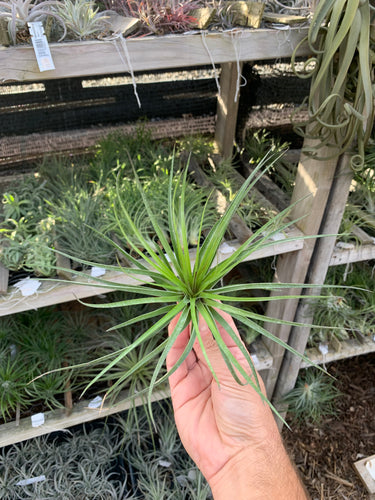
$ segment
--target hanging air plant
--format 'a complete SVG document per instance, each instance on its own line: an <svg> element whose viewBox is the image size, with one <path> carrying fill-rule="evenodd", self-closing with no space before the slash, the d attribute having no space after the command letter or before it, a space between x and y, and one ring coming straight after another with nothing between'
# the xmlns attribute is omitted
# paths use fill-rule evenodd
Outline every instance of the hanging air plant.
<svg viewBox="0 0 375 500"><path fill-rule="evenodd" d="M371 49L372 40L370 36L371 8L369 0L320 0L317 6L308 32L307 41L313 56L307 60L304 66L306 72L298 75L304 78L311 78L310 94L308 100L308 122L305 132L300 127L296 129L314 144L303 149L305 153L321 160L336 156L352 148L355 141L358 153L352 160L353 167L362 165L364 160L364 150L371 133L374 113L373 102L374 96L372 78L374 55ZM328 150L322 159L320 150L324 145ZM295 56L291 61L295 68Z"/></svg>

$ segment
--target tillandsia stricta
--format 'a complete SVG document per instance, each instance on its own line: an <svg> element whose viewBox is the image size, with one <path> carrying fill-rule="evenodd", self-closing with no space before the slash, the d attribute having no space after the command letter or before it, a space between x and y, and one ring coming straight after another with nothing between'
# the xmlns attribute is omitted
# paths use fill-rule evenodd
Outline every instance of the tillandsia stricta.
<svg viewBox="0 0 375 500"><path fill-rule="evenodd" d="M240 295L241 291L252 289L274 290L279 289L289 289L284 298L291 298L290 289L301 287L295 284L263 283L250 283L226 286L221 284L222 278L255 251L273 244L271 237L290 226L293 222L283 219L289 210L281 212L265 224L223 261L217 263L216 257L231 218L248 192L267 169L278 158L272 151L257 166L243 184L221 218L216 221L202 242L198 237L194 263L188 247L185 217L186 210L187 168L179 172L179 182L175 184L173 166L170 170L170 186L168 200L168 239L152 209L135 170L134 175L146 209L156 235L158 245L153 245L138 231L119 195L115 213L121 227L120 219L125 219L139 241L143 243L141 248L123 231L123 238L127 241L132 253L126 251L114 242L112 243L131 265L127 267L100 265L104 269L123 273L140 284L135 285L115 283L101 278L97 278L97 286L139 294L139 298L94 305L99 308L127 307L132 305L149 304L156 306L154 310L140 315L111 328L111 330L123 328L144 320L156 320L128 346L114 353L107 354L98 360L101 364L105 359L108 363L91 381L85 390L101 379L125 356L163 330L178 315L178 319L173 334L165 338L150 352L119 377L108 390L107 394L115 393L135 371L157 357L157 361L149 387L145 389L151 410L151 394L156 386L163 383L182 363L192 349L196 340L200 343L204 355L216 381L217 377L208 358L199 330L200 317L207 323L229 369L237 382L250 384L268 404L272 405L262 393L251 357L234 331L220 312L229 313L234 319L297 354L297 352L261 326L257 320L261 319L279 324L280 320L263 316L241 307L242 303L263 300L280 300L280 296L261 298ZM179 335L191 323L191 338L176 365L166 373L161 374L168 353ZM218 325L225 328L248 362L249 371L242 367L221 338ZM205 221L206 206L202 206L201 228ZM79 261L87 265L96 265L87 261ZM277 219L281 225L274 224Z"/></svg>

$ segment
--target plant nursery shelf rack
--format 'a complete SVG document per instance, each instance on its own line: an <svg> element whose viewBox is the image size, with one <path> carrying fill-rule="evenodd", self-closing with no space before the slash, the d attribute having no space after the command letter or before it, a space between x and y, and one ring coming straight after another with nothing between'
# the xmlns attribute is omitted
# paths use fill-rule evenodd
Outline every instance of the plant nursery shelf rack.
<svg viewBox="0 0 375 500"><path fill-rule="evenodd" d="M112 291L114 290L104 287L100 287L100 283L91 277L89 270L86 278L81 276L73 278L72 281L40 280L40 285L36 292L26 297L22 293L15 285L11 286L6 294L0 296L0 316L18 313L24 311L66 302L78 299L82 299ZM290 227L287 231L276 236L274 242L270 241L270 245L265 248L257 250L250 256L248 260L254 260L297 250L301 249L303 245L303 233L296 228ZM222 244L215 259L215 264L223 261L240 246L238 241L234 240ZM140 283L119 270L118 272L108 272L102 278L112 282L133 285ZM190 250L191 264L194 265L196 254L195 250ZM75 281L86 283L87 285L76 284Z"/></svg>
<svg viewBox="0 0 375 500"><path fill-rule="evenodd" d="M307 34L307 28L296 28L282 29L235 29L218 33L200 32L193 34L172 35L156 37L136 38L123 40L119 39L104 41L87 41L50 44L51 53L56 69L42 72L39 71L33 48L29 46L0 47L0 82L13 81L36 81L61 78L117 73L127 71L131 72L225 63L290 57L294 49ZM307 55L307 46L300 46L299 55ZM128 59L123 44L127 44Z"/></svg>
<svg viewBox="0 0 375 500"><path fill-rule="evenodd" d="M316 364L323 364L347 358L370 353L375 352L375 336L372 337L360 337L357 339L353 338L341 341L337 341L334 345L330 344L327 347L328 352L324 354L316 347L308 348L305 353L309 360ZM301 368L306 368L309 366L307 362L302 361Z"/></svg>
<svg viewBox="0 0 375 500"><path fill-rule="evenodd" d="M39 73L33 49L28 46L0 47L0 82L15 81L28 81L32 82L62 78L164 69L204 65L221 65L220 87L221 91L218 102L215 139L223 156L231 154L236 123L241 62L290 58L295 48L299 45L298 56L309 55L309 46L298 44L305 38L308 28L300 28L247 30L237 29L220 33L201 33L137 39L60 43L51 45L51 51L56 70ZM277 279L286 283L304 283L308 275L313 277L314 283L323 284L328 266L374 258L374 245L366 241L358 248L350 249L334 248L335 242L328 238L303 240L294 238L303 235L316 235L323 227L325 234L337 234L346 199L343 193L349 193L350 183L345 175L339 175L345 168L345 161L338 167L338 159L321 162L301 155L292 201L304 200L293 208L292 219L299 220L297 230L268 247L266 252L252 254L252 259L279 254L276 273ZM37 294L27 297L13 289L0 299L0 315L12 314L26 310L96 295L110 290L94 287L88 276L88 287L74 284L74 280L61 283L43 282ZM124 406L119 405L93 412L87 409L87 402L79 403L70 416L65 415L65 411L51 413L46 420L47 425L31 429L30 419L21 420L19 430L12 422L0 427L0 446L26 439L31 437L120 411L129 407L129 399L124 395ZM269 397L277 397L280 387L293 387L300 367L300 361L291 361L284 357L284 350L277 345L271 345L265 342L271 356L263 368L267 368L264 379ZM292 322L298 314L298 301L291 299L284 301L271 301L267 312L269 316ZM290 326L272 325L271 331L285 341L291 340ZM129 283L129 279L120 271L112 276L104 276L116 282ZM301 341L292 344L297 350L305 351L304 335ZM321 255L317 269L310 268L315 254ZM347 350L343 347L340 352L343 358L352 355ZM366 340L363 344L369 350L374 342ZM320 362L313 353L307 352L313 361ZM154 395L155 399L166 397L164 393ZM237 242L229 242L229 246L237 247ZM217 257L219 261L226 257L220 253ZM195 256L192 251L191 259L193 264ZM330 220L323 219L328 212Z"/></svg>
<svg viewBox="0 0 375 500"><path fill-rule="evenodd" d="M124 390L117 398L115 402L111 404L103 398L102 404L96 405L92 407L93 400L84 400L80 401L73 406L72 410L60 409L48 411L43 414L43 423L37 426L33 426L31 417L24 417L18 422L13 421L0 425L0 447L5 446L46 434L57 431L100 418L104 418L111 415L124 411L134 406L138 406L147 404L147 395L140 395L132 397ZM262 341L258 338L251 345L250 349L255 367L258 371L269 369L272 364L272 357ZM169 387L164 389L155 391L151 397L151 401L157 401L170 397Z"/></svg>

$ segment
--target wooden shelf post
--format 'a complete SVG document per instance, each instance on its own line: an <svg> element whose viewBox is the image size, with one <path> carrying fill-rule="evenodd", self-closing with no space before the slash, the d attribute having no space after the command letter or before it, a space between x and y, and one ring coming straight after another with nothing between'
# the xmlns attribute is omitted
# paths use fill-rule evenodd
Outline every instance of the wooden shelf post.
<svg viewBox="0 0 375 500"><path fill-rule="evenodd" d="M318 235L335 175L337 162L337 157L324 161L315 159L302 153L298 167L292 201L293 206L289 218L297 221L296 225L307 236ZM285 255L278 259L277 267L274 280L281 283L304 283L317 239L312 237L305 240L302 250ZM264 340L273 357L273 365L266 375L264 380L268 397L272 398L284 355L284 349L272 341ZM295 299L285 299L287 300L269 302L266 312L267 316L286 321L294 321L299 300ZM266 328L272 333L285 342L288 342L291 329L290 325L272 324L265 324ZM302 285L300 289L282 290L271 295L296 295L302 293ZM327 153L326 148L322 147L318 153L323 157L331 156ZM310 147L315 145L313 140L305 139L304 145Z"/></svg>
<svg viewBox="0 0 375 500"><path fill-rule="evenodd" d="M329 267L332 253L336 242L336 238L344 212L347 199L352 179L352 173L350 165L351 154L347 153L341 156L338 162L336 172L333 180L332 187L326 207L319 234L333 235L317 239L308 270L306 284L323 285ZM294 387L301 364L301 358L286 351L282 362L273 394L274 402L277 406L277 401ZM310 327L292 327L288 343L299 352L304 353L310 332ZM306 299L299 303L294 321L302 323L311 324L313 317ZM315 289L306 290L306 296L319 294L321 289Z"/></svg>
<svg viewBox="0 0 375 500"><path fill-rule="evenodd" d="M218 151L224 158L228 158L232 156L237 120L239 98L238 83L240 76L237 72L242 70L242 63L238 67L236 62L221 64L221 71L220 84L221 92L218 96L217 109L217 118L215 134L215 141Z"/></svg>

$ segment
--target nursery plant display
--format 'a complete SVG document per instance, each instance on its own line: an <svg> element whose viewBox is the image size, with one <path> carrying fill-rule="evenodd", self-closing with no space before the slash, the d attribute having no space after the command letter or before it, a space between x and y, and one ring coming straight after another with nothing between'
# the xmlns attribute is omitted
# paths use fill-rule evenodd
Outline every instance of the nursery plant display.
<svg viewBox="0 0 375 500"><path fill-rule="evenodd" d="M295 388L285 395L280 403L281 405L285 404L292 419L303 421L307 423L318 424L324 416L335 415L335 399L340 396L340 392L335 386L335 380L328 375L313 368L309 368L301 371L297 380Z"/></svg>
<svg viewBox="0 0 375 500"><path fill-rule="evenodd" d="M37 276L54 276L56 261L54 253L49 250L54 248L79 258L97 262L114 264L116 260L115 248L97 234L112 235L120 241L125 241L113 212L118 197L125 203L140 232L152 242L153 230L146 213L129 164L128 153L134 151L135 162L145 190L159 216L159 223L165 226L167 217L166 209L169 185L168 170L172 161L173 145L151 142L150 135L140 129L135 136L111 137L102 142L95 157L90 160L79 158L65 160L60 157L44 160L36 176L31 176L4 193L2 202L1 245L0 260L5 267L13 271L22 269L33 273ZM216 208L211 200L206 202L207 192L190 183L186 194L188 210L186 222L189 243L195 246L199 228L201 207L206 203L206 218L203 231L217 219ZM134 230L128 225L126 229L129 236ZM116 177L122 185L116 190ZM82 237L77 240L77 233Z"/></svg>
<svg viewBox="0 0 375 500"><path fill-rule="evenodd" d="M28 176L19 186L3 194L0 233L0 260L6 268L16 271L22 268L33 271L38 275L49 275L54 272L55 258L48 248L53 242L54 219L49 216L46 200L51 194L45 184L36 177Z"/></svg>
<svg viewBox="0 0 375 500"><path fill-rule="evenodd" d="M71 326L74 320L68 319L68 315L50 308L42 308L37 311L26 312L15 316L2 318L0 327L1 335L0 380L1 389L0 404L0 413L3 421L20 417L24 412L41 405L51 409L65 406L63 396L68 390L67 382L79 385L76 373L66 371L50 373L44 377L34 380L38 375L84 359L86 350L83 345L85 338ZM91 327L87 313L84 319L86 332Z"/></svg>
<svg viewBox="0 0 375 500"><path fill-rule="evenodd" d="M366 149L363 166L354 172L354 180L352 188L348 198L348 202L344 216L344 222L358 227L363 230L371 237L375 237L375 200L374 155L374 144L371 140Z"/></svg>
<svg viewBox="0 0 375 500"><path fill-rule="evenodd" d="M107 374L136 348L151 339L170 323L172 318L179 315L176 329L170 337L165 339L144 358L140 360L108 388L108 395L119 390L128 377L156 357L157 361L149 387L146 392L150 396L155 386L165 381L170 374L161 375L167 353L179 334L191 321L193 326L189 343L179 361L172 370L176 370L191 349L196 339L200 342L205 353L199 333L199 314L206 321L219 345L225 362L236 380L241 376L260 393L259 385L242 368L222 340L216 324L224 326L246 357L253 375L255 371L250 357L227 322L217 311L221 310L230 313L236 320L289 349L287 345L271 334L257 323L258 319L273 322L277 320L261 316L251 311L234 306L234 302L241 303L260 301L259 297L245 297L240 293L235 296L231 294L254 288L268 290L299 286L271 283L221 286L221 279L251 253L260 247L270 245L270 237L288 227L291 221L282 222L289 209L277 215L267 222L225 260L212 268L217 251L231 219L248 191L252 188L264 169L266 163L272 164L279 155L272 150L256 167L237 192L226 211L203 237L202 227L206 216L206 205L202 211L195 263L191 263L186 227L186 206L188 185L186 168L178 172L176 179L172 164L169 174L168 203L167 209L168 226L164 227L160 222L159 215L142 184L141 179L134 168L133 175L155 235L151 243L136 226L129 211L119 195L114 213L123 237L131 249L131 253L112 240L113 245L130 265L121 267L120 271L136 278L142 286L114 285L119 290L138 293L138 299L122 300L94 306L105 309L151 303L157 305L156 309L128 320L109 330L124 328L143 320L154 319L153 324L143 332L129 345L116 352L102 357L107 366L88 384L88 389ZM113 283L98 278L98 286L113 287ZM122 220L130 227L138 241L129 236ZM105 270L114 270L113 266L102 265ZM152 278L152 285L146 284L146 278ZM93 265L87 261L79 261L84 265ZM268 297L261 297L263 301L272 300Z"/></svg>
<svg viewBox="0 0 375 500"><path fill-rule="evenodd" d="M311 300L311 307L314 312L314 327L311 331L308 346L318 346L322 344L337 344L337 341L366 336L374 339L375 329L375 306L373 294L368 292L374 290L374 277L372 269L368 264L360 262L349 266L335 266L330 269L327 276L326 283L338 288L322 292L323 298L316 301ZM336 326L335 330L319 329L319 324Z"/></svg>
<svg viewBox="0 0 375 500"><path fill-rule="evenodd" d="M4 448L0 449L0 493L3 498L9 500L31 497L46 498L53 496L62 497L71 500L79 498L92 499L117 499L122 498L141 499L175 498L183 500L203 500L211 498L210 490L205 480L183 448L178 436L171 413L171 403L166 401L161 404L154 404L155 428L151 427L147 415L142 407L119 414L114 418L107 420L102 419L94 424L73 427L69 432L57 432Z"/></svg>
<svg viewBox="0 0 375 500"><path fill-rule="evenodd" d="M104 423L92 428L75 429L68 434L58 433L37 438L6 448L2 448L0 452L0 493L2 498L11 500L31 497L36 498L61 497L71 500L79 498L95 499L124 498L127 488L122 476L116 472L115 463L116 457L119 451L119 438L114 427L110 427Z"/></svg>
<svg viewBox="0 0 375 500"><path fill-rule="evenodd" d="M91 0L45 0L38 2L31 0L2 0L1 5L0 18L4 18L11 43L15 44L30 41L26 23L34 21L42 21L51 41L58 41L72 39L102 38L114 32L124 33L138 36L183 33L193 29L226 30L237 26L259 28L264 10L270 11L299 12L304 15L297 20L302 23L308 19L309 2L298 2L290 6L267 0L263 2L242 2L222 0L198 0L194 1L182 0L147 0L143 1L131 0L106 0L102 3Z"/></svg>

